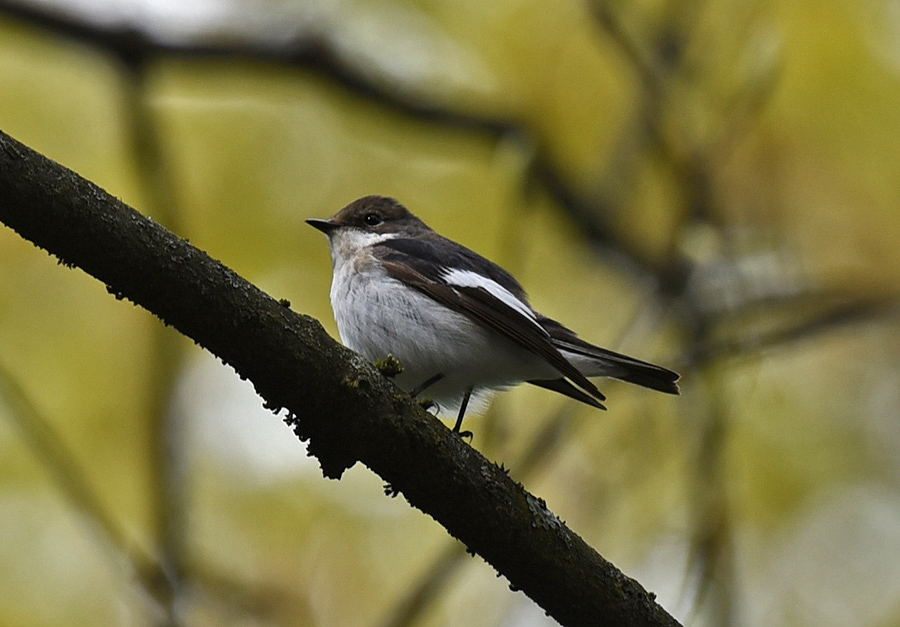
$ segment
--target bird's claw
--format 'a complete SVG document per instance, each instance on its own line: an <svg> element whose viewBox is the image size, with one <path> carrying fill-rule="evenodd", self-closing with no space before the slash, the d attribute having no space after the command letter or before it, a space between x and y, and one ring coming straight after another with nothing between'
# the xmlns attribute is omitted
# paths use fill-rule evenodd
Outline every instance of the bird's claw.
<svg viewBox="0 0 900 627"><path fill-rule="evenodd" d="M463 431L453 430L452 432L462 439L468 438L470 444L473 437L473 432L468 430Z"/></svg>

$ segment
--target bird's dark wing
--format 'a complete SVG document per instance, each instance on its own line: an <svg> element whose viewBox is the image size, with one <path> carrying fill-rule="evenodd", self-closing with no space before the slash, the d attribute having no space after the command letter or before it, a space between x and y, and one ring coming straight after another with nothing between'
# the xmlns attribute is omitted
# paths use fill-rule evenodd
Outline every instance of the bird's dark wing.
<svg viewBox="0 0 900 627"><path fill-rule="evenodd" d="M486 328L501 335L543 359L560 373L595 398L605 400L604 394L556 349L549 333L537 322L537 318L526 301L521 300L515 293L476 266L455 275L446 271L447 266L430 260L446 258L432 254L414 256L407 253L413 247L404 245L405 250L398 250L396 246L389 246L399 240L388 240L376 246L374 251L390 275L444 305L469 317ZM524 294L516 281L497 265L497 270L509 277L519 293ZM470 280L453 283L454 277Z"/></svg>
<svg viewBox="0 0 900 627"><path fill-rule="evenodd" d="M528 306L528 298L523 288L513 276L500 266L469 249L433 232L430 232L423 237L415 239L405 238L396 238L383 241L377 247L384 259L402 261L411 266L422 275L434 281L442 281L442 275L448 267L476 273L487 277L509 292L520 301Z"/></svg>

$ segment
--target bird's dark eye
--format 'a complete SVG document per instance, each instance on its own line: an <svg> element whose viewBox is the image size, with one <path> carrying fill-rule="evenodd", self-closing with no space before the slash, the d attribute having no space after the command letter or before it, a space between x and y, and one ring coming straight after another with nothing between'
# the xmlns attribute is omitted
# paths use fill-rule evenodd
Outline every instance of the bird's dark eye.
<svg viewBox="0 0 900 627"><path fill-rule="evenodd" d="M372 227L377 226L383 222L382 218L379 214L374 212L371 212L366 214L363 218L364 223L368 226Z"/></svg>

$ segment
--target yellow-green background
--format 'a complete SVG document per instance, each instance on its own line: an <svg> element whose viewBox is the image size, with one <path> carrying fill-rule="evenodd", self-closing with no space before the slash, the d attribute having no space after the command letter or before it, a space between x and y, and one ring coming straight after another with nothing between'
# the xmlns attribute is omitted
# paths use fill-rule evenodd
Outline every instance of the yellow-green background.
<svg viewBox="0 0 900 627"><path fill-rule="evenodd" d="M485 417L471 419L475 446L506 467L603 555L640 581L679 619L694 625L900 625L900 345L896 307L852 309L847 324L807 325L832 304L891 300L900 284L900 4L894 0L597 4L615 15L639 57L650 58L660 32L687 34L677 70L651 64L649 82L663 94L652 99L634 57L584 3L571 0L235 3L249 17L214 23L196 39L230 46L244 27L269 23L260 40L277 48L279 32L302 20L352 69L388 94L465 115L511 121L523 131L497 134L423 119L345 88L330 73L234 56L194 57L162 52L148 63L137 86L117 57L7 15L0 5L0 129L153 216L295 309L316 316L336 335L328 301L330 262L325 239L303 220L328 216L359 195L395 195L437 230L505 265L522 280L536 307L591 340L683 371L682 397L674 398L616 383L603 383L610 411L602 414L545 391L522 388L500 396ZM79 271L67 269L4 227L0 236L0 625L157 624L165 618L133 556L175 559L184 575L172 605L186 625L377 625L390 618L454 544L432 519L383 494L380 479L355 467L339 482L326 481L290 432L229 369ZM550 619L478 559L467 558L425 601L414 625L544 625ZM610 230L610 247L594 247L532 173L533 159L546 157L578 195L610 201L599 209ZM662 298L653 279L675 259L691 261L686 290ZM739 345L729 359L698 360L698 338ZM707 181L704 215L691 217L697 192L683 165L698 167ZM642 126L648 103L660 106L650 149ZM798 330L791 340L755 347L754 340L776 330ZM137 15L126 18L156 37L168 29ZM547 424L559 425L559 446L540 440ZM527 472L526 450L543 445L541 461ZM182 544L161 539L167 525L183 537ZM99 503L93 507L75 486L83 482ZM173 451L153 445L165 428ZM136 127L155 147L138 144ZM174 497L160 473L181 489Z"/></svg>

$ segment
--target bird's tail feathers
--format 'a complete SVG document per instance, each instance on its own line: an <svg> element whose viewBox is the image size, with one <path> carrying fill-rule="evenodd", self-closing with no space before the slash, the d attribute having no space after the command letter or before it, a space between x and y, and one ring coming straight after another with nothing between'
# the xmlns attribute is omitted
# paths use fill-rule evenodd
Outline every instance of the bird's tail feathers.
<svg viewBox="0 0 900 627"><path fill-rule="evenodd" d="M679 374L660 366L592 345L577 338L558 339L554 338L553 342L563 355L588 377L601 376L613 378L670 394L679 394L678 382Z"/></svg>
<svg viewBox="0 0 900 627"><path fill-rule="evenodd" d="M550 318L539 316L539 322L547 332L558 351L586 377L604 376L628 382L670 394L679 394L678 381L679 375L675 372L662 367L593 345L579 338L574 332Z"/></svg>

